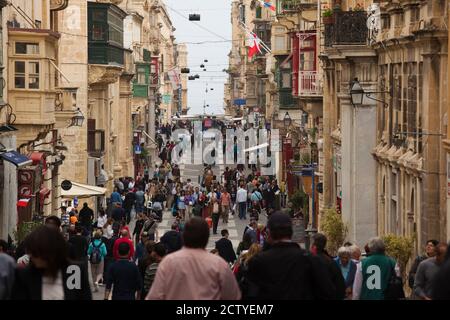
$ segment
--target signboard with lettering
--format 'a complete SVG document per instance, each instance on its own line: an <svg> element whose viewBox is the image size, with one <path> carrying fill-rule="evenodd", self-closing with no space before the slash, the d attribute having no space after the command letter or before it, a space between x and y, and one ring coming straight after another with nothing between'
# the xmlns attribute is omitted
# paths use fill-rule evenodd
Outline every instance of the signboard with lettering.
<svg viewBox="0 0 450 320"><path fill-rule="evenodd" d="M304 219L301 217L296 218L292 219L293 232L292 241L298 243L303 243L305 242L306 232L305 233Z"/></svg>
<svg viewBox="0 0 450 320"><path fill-rule="evenodd" d="M241 106L246 104L246 99L235 99L234 102L235 105Z"/></svg>

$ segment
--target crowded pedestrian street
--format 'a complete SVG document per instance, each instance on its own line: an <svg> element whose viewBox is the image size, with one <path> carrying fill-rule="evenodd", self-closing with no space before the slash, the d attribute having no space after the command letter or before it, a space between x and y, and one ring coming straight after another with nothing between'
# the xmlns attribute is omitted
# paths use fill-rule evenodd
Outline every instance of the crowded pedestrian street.
<svg viewBox="0 0 450 320"><path fill-rule="evenodd" d="M106 306L93 305L103 318L116 308L135 316L133 304L123 307L110 301L140 301L153 318L159 310L170 318L227 316L281 318L306 316L303 310L353 317L327 301L411 301L410 306L393 309L413 311L418 301L450 300L450 76L448 70L450 63L450 0L0 0L0 261L0 315L8 301L20 313L24 308L41 315L67 315L67 310L87 311L73 304L61 314L47 305L44 313L21 302L35 300L105 301ZM298 304L290 301L320 301L318 306Z"/></svg>

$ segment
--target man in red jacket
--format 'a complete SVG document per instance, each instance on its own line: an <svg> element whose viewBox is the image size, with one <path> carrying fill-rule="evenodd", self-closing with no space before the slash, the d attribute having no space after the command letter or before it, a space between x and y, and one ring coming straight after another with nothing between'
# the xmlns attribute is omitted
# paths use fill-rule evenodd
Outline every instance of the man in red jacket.
<svg viewBox="0 0 450 320"><path fill-rule="evenodd" d="M128 230L124 229L121 232L121 238L117 239L114 243L113 250L113 255L115 260L117 260L121 259L121 258L118 251L119 246L121 243L125 243L129 244L130 249L128 255L128 259L131 260L134 255L134 246L132 241L129 236Z"/></svg>

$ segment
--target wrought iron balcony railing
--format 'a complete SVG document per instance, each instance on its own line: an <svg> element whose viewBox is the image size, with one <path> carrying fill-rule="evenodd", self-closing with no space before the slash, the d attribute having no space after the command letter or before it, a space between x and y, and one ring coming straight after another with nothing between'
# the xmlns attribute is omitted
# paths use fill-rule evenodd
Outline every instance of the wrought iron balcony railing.
<svg viewBox="0 0 450 320"><path fill-rule="evenodd" d="M325 30L325 47L331 47L334 45L363 45L367 43L368 36L367 17L367 13L364 11L334 11L333 16L324 18Z"/></svg>
<svg viewBox="0 0 450 320"><path fill-rule="evenodd" d="M309 6L313 5L317 6L317 0L279 0L278 4L281 6L281 13L284 13L297 12L307 6Z"/></svg>

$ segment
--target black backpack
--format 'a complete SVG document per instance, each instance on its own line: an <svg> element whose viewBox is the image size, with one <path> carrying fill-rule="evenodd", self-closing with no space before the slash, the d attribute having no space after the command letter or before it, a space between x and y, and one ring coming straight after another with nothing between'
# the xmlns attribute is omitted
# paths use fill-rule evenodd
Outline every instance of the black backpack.
<svg viewBox="0 0 450 320"><path fill-rule="evenodd" d="M91 264L100 264L102 260L101 257L101 251L100 249L103 243L104 242L100 242L100 243L97 247L94 243L94 241L93 240L92 245L93 248L90 256L90 260Z"/></svg>

